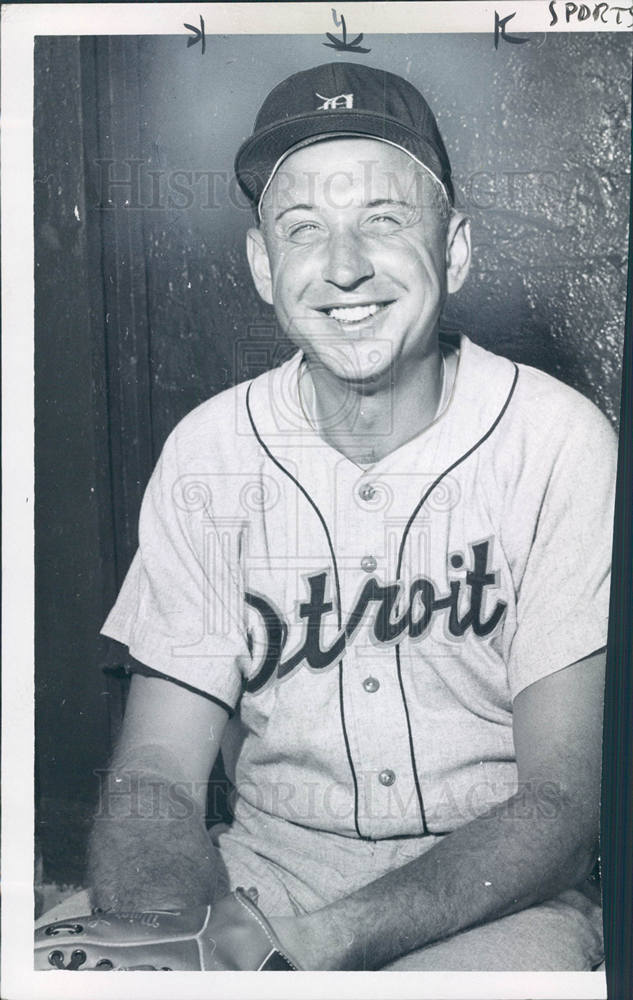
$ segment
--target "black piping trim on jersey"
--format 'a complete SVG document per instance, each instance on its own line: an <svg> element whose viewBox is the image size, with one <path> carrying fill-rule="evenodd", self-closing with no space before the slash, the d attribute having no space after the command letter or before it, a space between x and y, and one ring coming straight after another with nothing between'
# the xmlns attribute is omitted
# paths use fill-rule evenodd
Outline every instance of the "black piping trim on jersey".
<svg viewBox="0 0 633 1000"><path fill-rule="evenodd" d="M340 584L337 562L329 530L325 520L317 505L300 482L284 466L272 453L261 437L255 423L252 413L249 400L252 382L248 388L246 395L246 407L250 423L257 441L270 459L293 483L304 496L314 510L322 526L325 533L333 565L337 602L338 629L342 628L342 610ZM350 749L348 736L345 723L342 676L343 659L338 663L339 671L339 704L344 741L348 761L352 775L354 788L354 823L359 838L368 839L361 834L358 818L358 784Z"/></svg>
<svg viewBox="0 0 633 1000"><path fill-rule="evenodd" d="M514 393L518 381L519 369L515 363L515 372L513 382L503 406L487 432L469 449L439 475L423 495L414 509L404 529L399 549L396 578L400 580L404 550L407 536L412 525L424 504L435 489L445 477L479 448L492 434L505 414ZM405 711L411 761L423 826L424 835L431 833L427 824L421 787L415 759L415 751L408 707L402 678L400 656L400 643L395 646L398 680Z"/></svg>
<svg viewBox="0 0 633 1000"><path fill-rule="evenodd" d="M136 673L148 677L157 677L168 681L191 692L199 695L215 703L227 711L229 718L233 716L234 712L233 708L219 698L186 682L157 670L137 660L130 655L127 659L125 666L126 673Z"/></svg>

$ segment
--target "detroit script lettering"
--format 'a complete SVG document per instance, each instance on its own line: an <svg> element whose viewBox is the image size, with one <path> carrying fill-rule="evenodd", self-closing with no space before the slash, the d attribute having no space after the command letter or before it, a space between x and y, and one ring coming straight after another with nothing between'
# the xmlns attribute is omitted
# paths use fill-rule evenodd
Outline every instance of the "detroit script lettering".
<svg viewBox="0 0 633 1000"><path fill-rule="evenodd" d="M333 611L333 602L325 600L327 573L323 572L307 577L310 598L299 606L299 616L304 622L304 639L299 649L286 660L281 659L289 626L281 614L261 594L245 593L245 601L260 614L266 630L267 640L266 652L258 671L246 682L245 691L257 692L275 675L279 679L287 676L305 662L312 669L322 669L341 658L369 608L373 610L373 636L378 643L390 643L407 633L411 640L420 639L427 630L435 614L444 610L448 611L447 629L452 636L461 637L470 628L477 637L486 637L497 627L506 610L507 602L498 601L488 619L481 618L485 589L496 584L496 573L488 568L489 541L471 545L473 564L465 575L465 580L451 580L448 595L438 596L432 581L422 576L415 578L410 585L407 606L399 617L393 617L401 589L399 584L382 585L373 577L367 580L360 593L346 623L330 646L324 649L321 644L321 624L323 616ZM461 587L469 588L469 606L461 618L459 612ZM460 568L464 563L459 555L451 559L454 568Z"/></svg>

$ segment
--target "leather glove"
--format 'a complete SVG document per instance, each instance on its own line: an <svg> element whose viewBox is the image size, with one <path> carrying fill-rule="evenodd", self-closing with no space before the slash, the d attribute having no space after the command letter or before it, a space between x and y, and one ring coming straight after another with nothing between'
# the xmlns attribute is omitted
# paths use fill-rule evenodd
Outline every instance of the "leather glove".
<svg viewBox="0 0 633 1000"><path fill-rule="evenodd" d="M298 966L286 953L265 916L256 905L257 891L251 888L247 893L240 887L216 904L197 907L182 911L155 911L126 913L102 912L52 923L35 931L35 969L108 970L221 970L298 971Z"/></svg>

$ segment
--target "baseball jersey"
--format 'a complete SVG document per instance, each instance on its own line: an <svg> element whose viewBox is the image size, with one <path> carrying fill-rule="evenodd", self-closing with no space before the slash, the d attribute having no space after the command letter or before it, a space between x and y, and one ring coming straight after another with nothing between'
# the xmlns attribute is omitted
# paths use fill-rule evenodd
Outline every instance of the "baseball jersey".
<svg viewBox="0 0 633 1000"><path fill-rule="evenodd" d="M512 700L529 685L601 648L606 643L616 442L611 425L589 400L545 373L492 354L462 336L455 380L448 405L424 431L365 470L322 441L305 417L298 388L301 352L276 369L213 397L186 416L168 438L147 489L141 510L138 549L103 633L128 645L133 659L224 704L231 714L222 743L223 762L240 800L265 814L352 838L378 839L449 832L517 791L517 772L512 732Z"/></svg>

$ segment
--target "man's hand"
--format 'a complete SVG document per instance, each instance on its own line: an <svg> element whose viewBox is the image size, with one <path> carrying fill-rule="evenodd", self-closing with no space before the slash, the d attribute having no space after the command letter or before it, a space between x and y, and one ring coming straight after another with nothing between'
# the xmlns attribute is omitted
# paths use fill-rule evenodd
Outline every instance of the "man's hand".
<svg viewBox="0 0 633 1000"><path fill-rule="evenodd" d="M592 871L598 842L603 698L605 655L600 651L531 685L518 695L514 704L514 736L518 768L519 790L516 795L451 833L422 856L317 912L293 918L272 919L275 931L303 968L310 970L382 968L399 957L479 923L484 923L553 897L583 881Z"/></svg>

